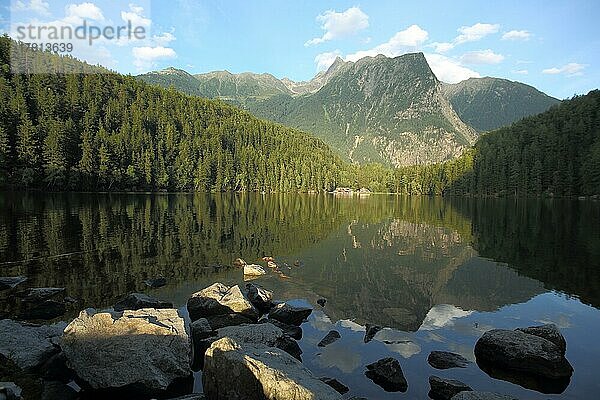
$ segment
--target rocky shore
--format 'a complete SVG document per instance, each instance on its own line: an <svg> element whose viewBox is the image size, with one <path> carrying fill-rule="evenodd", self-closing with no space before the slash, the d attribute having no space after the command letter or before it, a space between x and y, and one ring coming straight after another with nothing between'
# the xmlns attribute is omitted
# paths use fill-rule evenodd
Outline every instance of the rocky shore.
<svg viewBox="0 0 600 400"><path fill-rule="evenodd" d="M347 383L325 376L315 376L302 362L302 350L297 341L302 338L302 325L314 310L284 301L276 301L274 293L255 283L231 286L215 283L190 295L186 306L189 320L170 303L139 293L130 293L108 310L84 309L69 323L61 322L48 325L33 324L27 321L51 319L64 309L78 305L77 301L66 297L61 288L18 288L26 281L25 277L0 277L0 295L19 319L0 319L0 376L14 378L14 382L0 382L0 399L60 399L103 398L112 396L145 399L245 399L316 400L341 399L349 390ZM565 357L566 341L555 325L545 325L512 330L490 329L477 342L474 350L477 366L493 378L506 380L546 393L557 393L568 385L573 369ZM390 392L406 392L410 384L405 377L400 360L388 357L364 366L364 373L373 383ZM431 375L429 381L431 399L512 399L506 395L474 391L466 382ZM433 350L427 359L432 368L443 370L468 367L471 362L457 354ZM327 347L342 337L338 330L328 332L316 346ZM203 394L193 394L193 371L202 370ZM382 327L367 324L364 339L365 346L381 331ZM235 266L254 275L258 269L238 259ZM325 299L317 304L325 307Z"/></svg>

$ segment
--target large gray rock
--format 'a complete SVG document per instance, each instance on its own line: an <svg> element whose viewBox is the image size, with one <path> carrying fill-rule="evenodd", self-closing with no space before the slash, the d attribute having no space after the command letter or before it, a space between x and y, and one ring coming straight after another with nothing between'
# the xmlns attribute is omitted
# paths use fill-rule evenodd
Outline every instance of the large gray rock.
<svg viewBox="0 0 600 400"><path fill-rule="evenodd" d="M495 393L490 392L468 391L463 391L452 397L452 400L518 400L517 398L512 396Z"/></svg>
<svg viewBox="0 0 600 400"><path fill-rule="evenodd" d="M256 308L262 312L268 311L273 305L273 292L258 286L251 283L246 283L246 295L249 300Z"/></svg>
<svg viewBox="0 0 600 400"><path fill-rule="evenodd" d="M58 341L67 323L62 322L51 325L36 325L25 323L21 323L6 319L0 321L0 355L10 360L20 368L29 370L39 367L52 357L55 354L59 352Z"/></svg>
<svg viewBox="0 0 600 400"><path fill-rule="evenodd" d="M205 318L216 315L220 315L234 313L238 313L255 320L258 318L258 311L243 294L238 286L229 287L220 283L216 283L196 293L195 293L188 299L187 306L190 317L192 321L201 318Z"/></svg>
<svg viewBox="0 0 600 400"><path fill-rule="evenodd" d="M547 325L536 326L524 328L518 328L517 330L525 333L543 338L555 344L561 351L564 356L566 349L566 340L554 324L545 324Z"/></svg>
<svg viewBox="0 0 600 400"><path fill-rule="evenodd" d="M450 400L454 396L459 393L465 391L472 391L472 388L462 382L457 380L441 378L436 376L430 376L429 379L430 388L429 397L434 400Z"/></svg>
<svg viewBox="0 0 600 400"><path fill-rule="evenodd" d="M399 361L391 357L388 357L366 366L367 370L364 374L375 383L380 386L386 391L391 392L395 392L399 391L404 392L408 389L408 384L403 374Z"/></svg>
<svg viewBox="0 0 600 400"><path fill-rule="evenodd" d="M569 378L572 374L573 368L563 355L563 351L552 342L542 337L516 330L495 329L485 333L476 343L474 351L478 364L485 369L485 367L511 371L553 379Z"/></svg>
<svg viewBox="0 0 600 400"><path fill-rule="evenodd" d="M225 337L213 343L206 353L202 379L204 392L208 399L215 400L263 400L267 399L278 400L324 400L341 399L341 395L332 388L313 376L311 372L298 361L282 350L260 344L238 343L231 338ZM266 324L254 325L261 326Z"/></svg>
<svg viewBox="0 0 600 400"><path fill-rule="evenodd" d="M302 327L294 325L286 324L275 319L268 319L266 320L262 320L258 322L263 323L271 323L276 326L283 330L284 333L294 339L299 340L302 338Z"/></svg>
<svg viewBox="0 0 600 400"><path fill-rule="evenodd" d="M466 358L459 354L443 351L432 351L428 357L428 363L433 367L437 369L462 368L466 368L470 362Z"/></svg>
<svg viewBox="0 0 600 400"><path fill-rule="evenodd" d="M0 291L12 289L24 282L27 281L27 277L22 276L19 276L15 277L0 277Z"/></svg>
<svg viewBox="0 0 600 400"><path fill-rule="evenodd" d="M145 308L153 308L157 309L164 308L173 308L173 303L165 301L160 300L142 293L131 293L117 303L113 307L115 311L134 310Z"/></svg>
<svg viewBox="0 0 600 400"><path fill-rule="evenodd" d="M65 328L61 346L67 359L67 365L76 373L83 385L96 390L114 389L123 390L134 388L138 392L150 395L160 395L176 380L191 376L191 351L190 340L184 326L184 321L175 309L152 309L126 310L121 313L113 312L97 312L92 309L85 310Z"/></svg>
<svg viewBox="0 0 600 400"><path fill-rule="evenodd" d="M295 325L299 326L312 313L312 308L295 306L287 303L280 303L271 309L269 313L269 319L275 319L286 324Z"/></svg>

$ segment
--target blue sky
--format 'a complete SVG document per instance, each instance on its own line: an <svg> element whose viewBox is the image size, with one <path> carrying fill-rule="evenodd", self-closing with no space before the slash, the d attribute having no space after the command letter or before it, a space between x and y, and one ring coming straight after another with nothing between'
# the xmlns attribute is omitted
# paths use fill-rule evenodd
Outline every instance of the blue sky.
<svg viewBox="0 0 600 400"><path fill-rule="evenodd" d="M349 61L379 53L391 56L417 51L424 52L434 72L442 81L455 82L473 76L495 76L528 83L553 96L564 98L600 87L600 23L600 0L543 1L340 1L164 0L94 0L0 0L0 27L15 36L17 27L29 24L81 25L83 20L101 27L123 25L126 20L148 29L144 40L98 40L93 46L77 45L73 54L94 63L100 63L120 72L133 74L174 66L195 73L226 69L232 72L269 72L276 76L300 80L310 79L320 69L326 68L338 55Z"/></svg>

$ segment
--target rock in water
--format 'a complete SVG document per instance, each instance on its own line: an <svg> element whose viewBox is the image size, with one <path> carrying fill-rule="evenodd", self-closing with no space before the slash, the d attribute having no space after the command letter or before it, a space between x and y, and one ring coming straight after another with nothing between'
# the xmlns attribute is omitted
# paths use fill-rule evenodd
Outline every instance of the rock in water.
<svg viewBox="0 0 600 400"><path fill-rule="evenodd" d="M430 376L429 379L430 388L429 397L434 400L450 400L457 394L464 391L472 391L472 388L462 382L457 380L447 379L442 378L435 376Z"/></svg>
<svg viewBox="0 0 600 400"><path fill-rule="evenodd" d="M490 392L468 391L464 391L455 395L451 400L518 400L517 398L512 396L495 393Z"/></svg>
<svg viewBox="0 0 600 400"><path fill-rule="evenodd" d="M142 293L132 293L127 296L114 305L114 311L133 310L137 310L143 308L153 308L157 309L164 308L173 308L173 303L160 300L154 298Z"/></svg>
<svg viewBox="0 0 600 400"><path fill-rule="evenodd" d="M324 307L326 303L326 299L322 298L320 298L315 302L318 302L316 303L322 307Z"/></svg>
<svg viewBox="0 0 600 400"><path fill-rule="evenodd" d="M328 334L316 345L319 347L324 347L337 341L341 336L338 331L332 330L328 332Z"/></svg>
<svg viewBox="0 0 600 400"><path fill-rule="evenodd" d="M275 319L286 324L294 325L298 326L311 314L312 310L311 308L303 307L299 307L293 306L287 303L280 303L273 308L269 313L269 319Z"/></svg>
<svg viewBox="0 0 600 400"><path fill-rule="evenodd" d="M529 327L525 328L519 328L515 330L543 338L555 344L561 351L564 356L566 349L566 340L554 324L545 324L547 325Z"/></svg>
<svg viewBox="0 0 600 400"><path fill-rule="evenodd" d="M61 347L67 359L67 364L77 375L84 384L95 390L104 390L109 389L122 390L135 389L137 393L151 396L162 395L169 385L178 379L188 378L191 374L190 364L191 354L190 339L185 329L183 320L175 309L153 309L127 310L120 313L97 312L92 309L85 310L65 328Z"/></svg>
<svg viewBox="0 0 600 400"><path fill-rule="evenodd" d="M382 327L377 325L367 324L366 325L366 329L364 339L364 343L366 343L370 342L379 331L382 330Z"/></svg>
<svg viewBox="0 0 600 400"><path fill-rule="evenodd" d="M56 344L62 334L66 324L62 322L51 325L45 325L39 326L5 319L0 321L0 355L10 360L20 368L25 370L34 369L41 366L54 355L61 350Z"/></svg>
<svg viewBox="0 0 600 400"><path fill-rule="evenodd" d="M368 370L364 373L368 378L372 380L386 391L391 392L395 392L399 391L404 392L407 390L408 386L407 382L404 376L399 361L393 358L388 357L366 366Z"/></svg>
<svg viewBox="0 0 600 400"><path fill-rule="evenodd" d="M243 259L239 258L238 258L234 260L233 265L235 267L242 267L247 264Z"/></svg>
<svg viewBox="0 0 600 400"><path fill-rule="evenodd" d="M188 299L187 306L190 317L192 321L200 318L204 318L216 315L220 315L234 313L239 313L255 321L258 317L258 311L243 294L238 286L229 287L220 283L216 283L196 293L195 293Z"/></svg>
<svg viewBox="0 0 600 400"><path fill-rule="evenodd" d="M229 337L225 337L213 343L206 353L202 378L204 391L208 398L214 400L262 400L266 399L305 400L326 400L341 399L340 395L335 390L312 375L312 373L298 361L280 349L258 344L239 343ZM265 324L254 325L260 326Z"/></svg>
<svg viewBox="0 0 600 400"><path fill-rule="evenodd" d="M18 307L17 318L23 320L49 320L61 316L66 312L65 293L65 288L32 288L18 292L15 297L18 299Z"/></svg>
<svg viewBox="0 0 600 400"><path fill-rule="evenodd" d="M243 270L244 275L247 276L258 276L265 275L266 271L260 266L255 264L251 264L247 265L244 265Z"/></svg>
<svg viewBox="0 0 600 400"><path fill-rule="evenodd" d="M248 299L256 308L262 312L268 311L273 305L273 292L270 291L258 286L251 283L246 283L246 295Z"/></svg>
<svg viewBox="0 0 600 400"><path fill-rule="evenodd" d="M437 369L464 368L470 363L466 358L459 354L443 351L432 351L428 357L428 363L433 367Z"/></svg>
<svg viewBox="0 0 600 400"><path fill-rule="evenodd" d="M340 382L336 379L335 378L321 377L319 379L337 391L338 393L343 394L347 393L350 390L347 386Z"/></svg>
<svg viewBox="0 0 600 400"><path fill-rule="evenodd" d="M251 324L255 321L240 314L234 313L226 314L207 317L209 323L213 330L216 330L224 327L245 324Z"/></svg>
<svg viewBox="0 0 600 400"><path fill-rule="evenodd" d="M18 276L16 277L0 277L0 291L6 290L13 289L17 286L27 281L27 277L22 276Z"/></svg>
<svg viewBox="0 0 600 400"><path fill-rule="evenodd" d="M474 351L478 364L485 366L553 379L570 378L574 370L564 356L563 350L549 340L537 335L529 334L519 330L512 330L494 329L487 332L477 341Z"/></svg>
<svg viewBox="0 0 600 400"><path fill-rule="evenodd" d="M270 323L280 328L287 335L296 340L300 340L302 337L302 328L299 326L287 324L274 319L261 320L260 323Z"/></svg>
<svg viewBox="0 0 600 400"><path fill-rule="evenodd" d="M148 287L153 288L159 288L164 286L168 283L167 282L166 278L162 277L159 277L155 278L150 278L144 281L144 282Z"/></svg>

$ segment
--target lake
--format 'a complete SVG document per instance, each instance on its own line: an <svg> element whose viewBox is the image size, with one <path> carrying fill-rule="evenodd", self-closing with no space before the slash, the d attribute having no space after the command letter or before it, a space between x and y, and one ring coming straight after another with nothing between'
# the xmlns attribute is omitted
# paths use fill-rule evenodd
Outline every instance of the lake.
<svg viewBox="0 0 600 400"><path fill-rule="evenodd" d="M274 256L286 276L270 273L253 281L275 292L276 298L310 304L315 310L303 326L302 360L316 375L336 378L351 389L345 397L362 396L372 399L427 398L429 375L461 380L477 390L501 392L525 399L587 399L600 392L600 381L597 367L600 351L596 336L600 330L600 202L547 199L485 199L409 197L374 195L363 197L335 197L331 195L257 194L57 194L53 193L0 193L0 276L27 275L26 287L65 287L69 296L79 300L80 307L108 308L127 293L139 291L173 302L184 311L189 295L215 282L244 285L241 270L229 267L238 256L252 263L264 256ZM487 329L524 327L552 322L560 328L567 341L566 356L575 369L569 385L558 393L544 394L540 391L555 391L542 386L534 390L489 376L474 363L463 369L435 370L426 361L431 350L448 350L474 361L473 346ZM387 356L398 357L409 385L407 394L387 393L364 376L365 365ZM341 339L323 349L315 346L331 328L340 331ZM366 322L386 327L370 343L363 343ZM160 289L147 289L144 279L165 276L169 283ZM69 320L78 314L74 310L60 319ZM316 304L318 298L328 299L324 308ZM195 388L201 390L201 380L196 378Z"/></svg>

